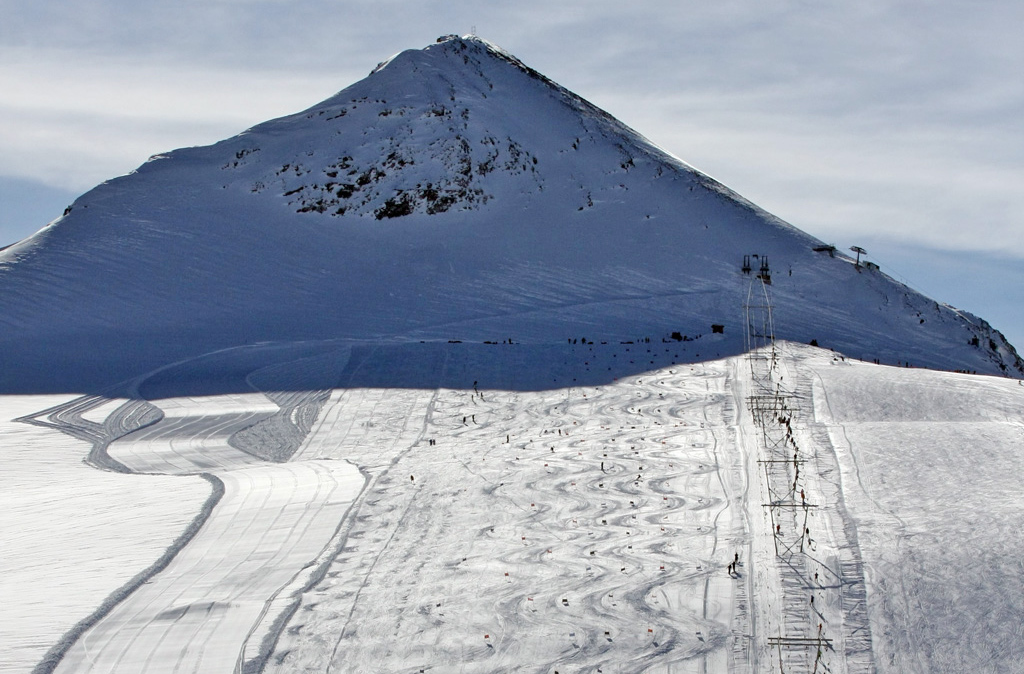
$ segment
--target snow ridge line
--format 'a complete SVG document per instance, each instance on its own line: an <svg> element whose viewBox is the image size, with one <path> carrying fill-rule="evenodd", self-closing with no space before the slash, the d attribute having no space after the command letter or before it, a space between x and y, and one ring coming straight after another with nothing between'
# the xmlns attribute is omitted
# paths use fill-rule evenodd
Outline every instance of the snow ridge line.
<svg viewBox="0 0 1024 674"><path fill-rule="evenodd" d="M178 554L199 532L224 494L224 483L214 475L209 473L201 473L197 475L211 483L212 489L211 493L196 516L177 539L168 547L158 560L131 579L127 583L107 597L94 612L75 625L44 655L43 660L31 670L31 674L52 674L66 654L82 635L106 617L115 607L134 593L140 587L166 568Z"/></svg>

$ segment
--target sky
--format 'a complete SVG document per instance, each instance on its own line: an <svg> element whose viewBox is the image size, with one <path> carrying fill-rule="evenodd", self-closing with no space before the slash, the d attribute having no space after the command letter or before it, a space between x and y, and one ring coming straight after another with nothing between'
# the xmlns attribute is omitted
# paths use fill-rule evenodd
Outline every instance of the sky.
<svg viewBox="0 0 1024 674"><path fill-rule="evenodd" d="M529 65L618 117L658 145L799 228L842 249L859 244L882 269L935 299L980 315L1024 351L1024 76L1024 4L1013 0L862 0L856 3L827 0L632 0L469 2L462 0L183 0L173 1L83 0L75 2L0 0L0 227L0 247L29 235L57 216L80 194L104 180L129 172L155 153L215 142L265 120L303 110L367 75L377 63L402 50L427 46L442 34L472 32L507 49Z"/></svg>

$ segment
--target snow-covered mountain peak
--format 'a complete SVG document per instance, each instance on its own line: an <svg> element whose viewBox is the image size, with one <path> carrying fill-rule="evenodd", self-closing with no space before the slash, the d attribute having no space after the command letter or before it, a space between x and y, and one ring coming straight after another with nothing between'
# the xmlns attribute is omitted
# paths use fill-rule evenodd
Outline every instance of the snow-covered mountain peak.
<svg viewBox="0 0 1024 674"><path fill-rule="evenodd" d="M599 109L542 76L505 51L479 38L447 36L435 45L398 54L376 68L369 77L301 114L261 125L223 145L221 160L236 187L283 197L296 212L384 219L415 214L434 215L452 210L477 210L495 198L528 198L552 186L561 190L572 181L574 207L593 206L596 192L628 190L630 182L654 180L667 172L710 185L714 182L675 160ZM274 165L267 158L285 159Z"/></svg>
<svg viewBox="0 0 1024 674"><path fill-rule="evenodd" d="M132 174L106 182L76 200L67 214L23 244L0 253L0 346L18 366L3 373L13 382L44 378L55 363L84 380L119 377L178 358L246 344L347 339L388 343L511 341L545 346L580 338L624 341L686 337L685 345L657 356L692 359L738 353L745 347L745 300L752 277L743 271L745 255L773 268L777 337L832 347L858 357L934 367L1004 373L1024 373L1013 348L984 322L923 297L880 272L843 256L663 151L611 116L483 39L450 36L422 49L404 51L377 67L369 76L305 111L264 123L214 145L162 152ZM658 365L653 357L629 366Z"/></svg>
<svg viewBox="0 0 1024 674"><path fill-rule="evenodd" d="M420 49L411 49L403 51L378 65L371 74L381 71L395 63L429 64L440 70L449 70L452 74L460 70L467 74L475 73L480 75L487 62L492 66L501 64L510 65L534 78L553 84L550 80L528 66L507 50L487 40L475 35L460 36L455 34L439 36L435 43Z"/></svg>

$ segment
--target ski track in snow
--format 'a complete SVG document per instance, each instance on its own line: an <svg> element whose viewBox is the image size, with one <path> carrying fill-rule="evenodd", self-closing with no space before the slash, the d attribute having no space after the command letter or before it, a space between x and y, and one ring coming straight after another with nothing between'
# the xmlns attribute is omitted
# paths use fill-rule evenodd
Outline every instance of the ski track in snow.
<svg viewBox="0 0 1024 674"><path fill-rule="evenodd" d="M856 525L869 588L868 609L871 619L874 651L879 673L1021 672L1020 616L1024 610L1024 595L1019 581L1024 540L1018 524L1024 516L1020 495L1020 476L1024 471L1024 386L1013 380L926 371L877 367L810 354L800 354L801 365L814 372L814 416L836 449L845 497Z"/></svg>
<svg viewBox="0 0 1024 674"><path fill-rule="evenodd" d="M221 472L226 494L200 533L164 571L122 603L75 644L56 671L81 672L232 671L258 653L259 642L250 644L250 638L266 615L265 606L283 588L293 583L306 564L316 558L327 544L362 483L362 477L339 462L338 470L322 461L277 467L254 466Z"/></svg>
<svg viewBox="0 0 1024 674"><path fill-rule="evenodd" d="M306 443L308 456L343 456L366 468L372 479L346 532L344 546L322 583L311 591L271 657L269 671L363 671L370 661L380 671L500 671L525 667L539 671L566 666L572 671L719 671L744 667L745 649L729 647L743 640L745 612L735 610L742 585L723 571L743 542L743 470L730 435L736 417L722 365L672 368L612 386L529 393L494 391L424 391L344 390L333 394L315 436L331 443Z"/></svg>
<svg viewBox="0 0 1024 674"><path fill-rule="evenodd" d="M272 634L274 621L289 609L290 594L301 590L317 568L316 560L325 552L364 480L355 467L344 461L309 461L271 465L227 444L233 434L278 411L261 393L161 400L155 403L129 400L100 423L83 416L110 404L100 397L81 398L48 412L48 423L76 437L90 440L111 463L137 473L179 475L210 473L223 482L225 493L196 536L166 566L81 635L64 655L56 672L219 672L241 670L247 661L257 662L264 652L262 639ZM161 414L149 414L148 425L132 422L140 408L148 408ZM102 439L126 436L107 445ZM110 432L111 427L121 424L121 432Z"/></svg>
<svg viewBox="0 0 1024 674"><path fill-rule="evenodd" d="M0 673L29 672L41 659L53 664L82 621L106 611L112 594L121 595L139 583L138 570L158 565L166 550L210 499L211 486L199 478L121 474L96 470L81 461L89 453L89 444L53 431L48 425L11 422L41 408L67 404L69 396L0 396L0 453L3 463L0 505L3 539L0 561Z"/></svg>
<svg viewBox="0 0 1024 674"><path fill-rule="evenodd" d="M798 479L789 466L766 472L761 461L769 457L747 403L754 387L746 359L671 366L604 385L541 391L351 388L277 394L303 425L304 441L286 463L269 463L231 443L242 430L287 423L278 406L260 392L114 403L99 397L78 398L32 417L94 444L92 463L141 473L214 474L224 483L224 495L198 534L156 575L116 605L70 646L57 672L364 672L493 672L498 671L639 672L812 671L820 665L832 672L1012 671L1013 646L988 652L985 631L1000 631L1022 595L942 564L967 553L933 530L944 523L975 544L1012 557L1016 537L993 515L974 528L975 512L926 495L904 504L889 486L894 479L903 493L949 492L962 501L981 488L981 476L961 488L939 477L914 484L917 462L934 455L935 440L921 428L944 431L943 461L955 463L981 440L1001 457L1024 432L1014 384L996 380L849 363L797 345L785 345L775 376L790 394L792 436L803 460ZM810 505L771 518L763 502L794 479ZM1007 476L984 469L985 490L1005 495L998 509L1013 519L1018 511ZM961 377L975 404L943 387L948 377ZM432 364L439 381L450 368L449 353ZM986 574L1004 578L991 554L983 555ZM368 358L350 364L349 380L376 361ZM975 635L959 648L954 634L964 629ZM741 560L736 575L725 570L736 554Z"/></svg>

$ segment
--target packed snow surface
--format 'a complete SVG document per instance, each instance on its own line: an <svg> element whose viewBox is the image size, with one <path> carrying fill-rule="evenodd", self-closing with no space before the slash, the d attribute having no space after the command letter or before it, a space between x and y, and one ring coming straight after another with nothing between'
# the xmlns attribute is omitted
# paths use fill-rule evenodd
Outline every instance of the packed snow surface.
<svg viewBox="0 0 1024 674"><path fill-rule="evenodd" d="M48 473L126 486L67 499L64 483L28 475L35 456L5 434L4 460L27 476L5 483L4 493L17 514L15 555L5 555L2 672L29 672L77 621L89 621L41 671L495 672L499 671L680 672L788 671L905 672L1012 671L1018 661L1016 627L1024 592L1016 581L1024 543L1018 530L1024 387L1014 380L873 365L811 347L781 343L776 360L742 357L661 367L604 384L530 391L476 387L363 388L357 381L386 378L388 363L345 348L336 355L344 380L323 395L309 388L315 413L291 451L260 459L257 439L280 446L283 408L296 429L300 406L273 403L274 391L154 397L147 425L93 444L112 466L176 477L105 473L79 463L91 449L69 437L128 404L92 404L84 415L81 400L7 396L5 415L45 421L56 429L8 423L47 455ZM160 555L145 540L171 545L200 511L210 489L195 473L215 475L224 492L199 529L162 569L90 621L102 599ZM560 357L601 363L662 345L564 345ZM300 382L332 359L323 356L278 363L271 377L238 371L243 380ZM471 345L445 345L421 379L443 379ZM784 391L785 412L762 415L767 367L776 391ZM130 484L164 479L189 489L132 496ZM71 522L88 547L59 542L47 522ZM163 391L176 377L165 370L136 384L139 391ZM773 433L800 461L771 463ZM88 569L96 557L111 559L105 578ZM516 345L495 346L515 366Z"/></svg>

